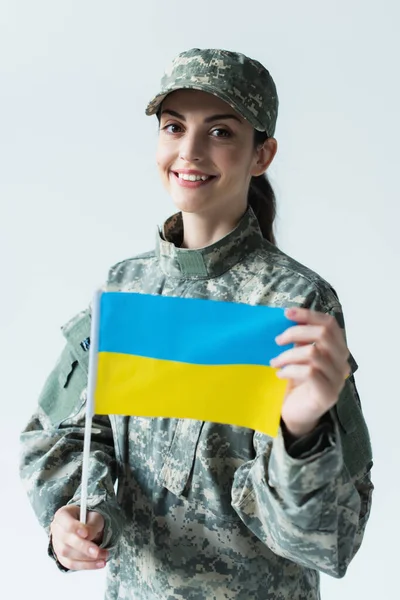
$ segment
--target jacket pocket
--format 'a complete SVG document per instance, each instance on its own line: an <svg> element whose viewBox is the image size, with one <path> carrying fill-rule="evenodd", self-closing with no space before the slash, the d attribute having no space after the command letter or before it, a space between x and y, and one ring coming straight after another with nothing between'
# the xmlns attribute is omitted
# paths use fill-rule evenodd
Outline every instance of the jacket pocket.
<svg viewBox="0 0 400 600"><path fill-rule="evenodd" d="M159 477L159 483L163 485L177 496L188 501L202 511L208 511L218 518L227 521L235 521L239 518L232 506L232 486L236 470L245 462L254 458L253 436L254 432L248 429L215 423L184 420L178 424L173 440Z"/></svg>
<svg viewBox="0 0 400 600"><path fill-rule="evenodd" d="M87 376L67 346L62 353L56 366L49 376L46 382L39 399L39 405L46 418L49 427L54 428L58 428L67 421L71 420L78 415L86 402L86 398Z"/></svg>

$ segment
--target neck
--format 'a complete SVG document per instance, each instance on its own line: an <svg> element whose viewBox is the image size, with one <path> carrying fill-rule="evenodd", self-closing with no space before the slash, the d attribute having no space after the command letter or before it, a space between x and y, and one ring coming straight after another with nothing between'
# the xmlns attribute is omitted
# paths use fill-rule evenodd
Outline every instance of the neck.
<svg viewBox="0 0 400 600"><path fill-rule="evenodd" d="M183 228L184 235L183 240L182 247L189 249L198 249L207 247L215 243L230 233L237 226L243 215L246 209L241 208L233 214L225 215L226 216L182 212Z"/></svg>

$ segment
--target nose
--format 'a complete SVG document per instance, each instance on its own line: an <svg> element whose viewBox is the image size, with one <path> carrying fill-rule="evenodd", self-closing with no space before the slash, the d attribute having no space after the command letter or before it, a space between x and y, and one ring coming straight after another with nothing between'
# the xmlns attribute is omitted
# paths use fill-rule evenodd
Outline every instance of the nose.
<svg viewBox="0 0 400 600"><path fill-rule="evenodd" d="M199 136L193 135L187 135L182 139L179 153L180 159L188 163L198 162L202 159L202 155L203 151L201 142Z"/></svg>

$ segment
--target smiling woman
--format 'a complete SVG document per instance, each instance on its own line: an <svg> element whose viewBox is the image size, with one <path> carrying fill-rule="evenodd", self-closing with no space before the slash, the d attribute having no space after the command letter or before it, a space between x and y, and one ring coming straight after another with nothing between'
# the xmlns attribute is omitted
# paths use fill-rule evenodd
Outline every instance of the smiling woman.
<svg viewBox="0 0 400 600"><path fill-rule="evenodd" d="M191 230L197 230L198 221L206 218L208 224L224 223L225 231L214 232L210 229L204 240L198 240L199 247L207 246L231 230L246 210L248 192L251 178L262 174L273 159L276 151L276 141L271 137L265 143L254 148L254 129L250 123L214 95L199 90L178 90L167 96L160 109L160 130L157 154L157 161L161 177L176 206L181 210L193 215L185 229L185 242L192 237ZM194 190L191 194L187 189Z"/></svg>
<svg viewBox="0 0 400 600"><path fill-rule="evenodd" d="M187 241L198 228L200 222L206 218L209 225L223 223L224 229L220 227L215 231L205 231L203 241L196 236L196 243L200 248L209 245L231 230L246 210L251 179L263 175L275 156L277 145L275 138L266 138L263 143L258 143L259 137L249 122L217 96L200 90L184 89L173 92L166 97L158 110L160 126L157 161L162 181L177 207L184 212L192 215L187 222L184 232L184 246L190 248ZM187 189L197 190L188 194Z"/></svg>
<svg viewBox="0 0 400 600"><path fill-rule="evenodd" d="M109 290L283 307L294 324L275 340L279 346L292 345L269 362L287 382L278 437L272 438L252 429L186 419L94 417L87 524L79 523L81 461L86 393L90 311L81 312L62 328L68 344L44 386L37 411L22 434L21 474L40 522L50 534L49 553L62 571L103 568L109 560L107 600L200 599L318 600L320 571L341 578L360 546L370 511L372 453L354 378L357 365L347 347L342 309L335 290L319 275L277 249L274 238L275 196L265 174L278 149L274 136L278 105L277 92L269 72L258 62L237 52L193 49L178 55L162 79L160 90L147 107L147 115L158 115L159 131L156 158L160 176L178 211L160 229L155 250L112 266L106 286ZM164 383L190 405L195 395L181 390L179 380L170 376ZM245 407L249 404L250 384L242 400ZM183 324L175 316L174 325L178 330Z"/></svg>

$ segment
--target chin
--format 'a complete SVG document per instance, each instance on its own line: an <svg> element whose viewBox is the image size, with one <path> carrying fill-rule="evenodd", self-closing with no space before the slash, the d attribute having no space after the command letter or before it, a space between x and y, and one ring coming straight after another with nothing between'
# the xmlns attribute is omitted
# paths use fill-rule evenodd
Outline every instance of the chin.
<svg viewBox="0 0 400 600"><path fill-rule="evenodd" d="M210 207L211 203L209 197L206 201L205 199L193 198L172 197L173 202L177 210L179 211L193 214L206 212Z"/></svg>

